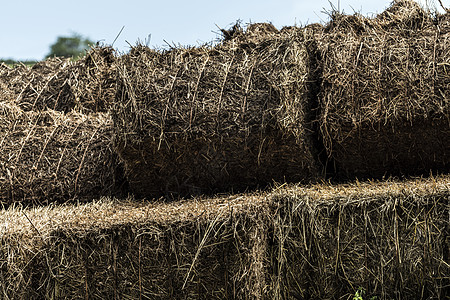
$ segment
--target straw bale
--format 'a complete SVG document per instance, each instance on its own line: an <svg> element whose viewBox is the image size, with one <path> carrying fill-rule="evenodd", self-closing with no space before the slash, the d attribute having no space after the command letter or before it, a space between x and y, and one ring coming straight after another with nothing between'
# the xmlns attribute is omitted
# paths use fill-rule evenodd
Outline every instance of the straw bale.
<svg viewBox="0 0 450 300"><path fill-rule="evenodd" d="M262 299L265 291L258 283L265 281L264 261L256 261L265 257L265 245L267 207L258 197L249 195L245 198L241 196L217 199L207 199L169 204L141 203L133 201L115 201L106 199L79 206L63 206L43 207L24 210L16 208L0 212L1 235L0 252L0 289L5 297L33 299L49 298L129 299Z"/></svg>
<svg viewBox="0 0 450 300"><path fill-rule="evenodd" d="M280 181L306 181L317 178L318 169L313 157L309 114L308 81L308 56L306 45L310 38L308 31L299 30L283 35L272 34L258 42L253 35L241 35L213 47L177 48L166 51L155 51L142 46L135 47L118 62L118 90L113 115L115 127L115 145L120 156L124 162L132 190L139 196L158 195L183 195L245 189L259 186L263 187L275 180Z"/></svg>
<svg viewBox="0 0 450 300"><path fill-rule="evenodd" d="M372 19L357 15L353 16L337 15L326 28L322 37L318 42L322 60L322 91L320 95L320 131L329 156L336 166L339 176L345 178L364 177L368 178L380 177L391 174L397 175L428 174L432 171L448 171L450 156L450 121L449 90L450 78L447 63L450 59L449 44L450 34L440 30L440 26L416 4L409 1L395 1L390 9Z"/></svg>
<svg viewBox="0 0 450 300"><path fill-rule="evenodd" d="M371 299L374 295L379 299L446 299L450 278L450 176L446 176L439 178L420 179L401 182L370 182L347 185L295 186L277 191L273 196L274 203L279 203L274 226L276 272L272 280L273 291L276 299L351 299L359 288L364 288L367 293L364 298Z"/></svg>
<svg viewBox="0 0 450 300"><path fill-rule="evenodd" d="M77 62L70 59L54 57L38 63L31 67L21 66L16 67L0 74L0 84L6 85L11 93L10 98L25 111L52 109L65 112L75 109L81 112L104 112L108 111L114 98L115 88L115 71L114 67L115 57L114 50L109 47L95 47Z"/></svg>
<svg viewBox="0 0 450 300"><path fill-rule="evenodd" d="M25 112L12 103L0 102L0 203L3 207L19 201L23 205L34 204L44 204L54 201L62 201L91 199L103 195L109 195L112 190L114 181L114 158L111 148L112 122L108 114L85 115L74 112L66 114L50 110L38 112L31 111Z"/></svg>
<svg viewBox="0 0 450 300"><path fill-rule="evenodd" d="M31 67L20 65L13 68L9 72L2 74L1 81L7 84L12 94L12 100L16 103L23 109L28 111L30 110L50 108L66 111L70 110L74 106L68 99L67 95L70 90L71 70L73 66L73 62L69 59L59 58L51 58L47 60L39 62Z"/></svg>

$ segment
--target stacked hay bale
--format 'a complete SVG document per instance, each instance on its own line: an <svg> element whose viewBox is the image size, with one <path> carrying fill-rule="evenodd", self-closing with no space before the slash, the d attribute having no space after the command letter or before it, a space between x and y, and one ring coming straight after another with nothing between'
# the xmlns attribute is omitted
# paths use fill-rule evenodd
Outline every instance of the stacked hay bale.
<svg viewBox="0 0 450 300"><path fill-rule="evenodd" d="M49 110L25 112L12 103L0 102L0 206L6 206L18 202L25 204L46 204L53 201L63 202L76 199L81 200L88 200L112 193L114 181L114 161L111 144L112 128L112 122L109 115L101 113L87 116L76 112L65 113Z"/></svg>
<svg viewBox="0 0 450 300"><path fill-rule="evenodd" d="M39 62L30 68L23 65L17 66L6 71L0 73L0 83L10 90L11 96L20 108L27 111L49 109L68 112L74 109L81 112L105 112L109 110L113 101L115 92L115 72L114 63L116 58L112 47L95 47L78 61L56 57Z"/></svg>
<svg viewBox="0 0 450 300"><path fill-rule="evenodd" d="M0 72L0 83L2 90L0 97L0 205L5 206L20 202L25 205L41 205L56 201L61 202L80 200L90 200L121 191L116 185L122 184L120 177L120 167L112 150L112 122L109 112L115 93L115 57L113 49L109 47L95 47L79 60L75 62L68 59L52 58L38 63L31 68L21 65L11 68L2 65Z"/></svg>
<svg viewBox="0 0 450 300"><path fill-rule="evenodd" d="M357 15L351 16L336 14L325 29L324 34L317 42L322 52L323 79L320 100L321 116L320 120L321 126L320 130L328 153L334 162L341 178L368 177L381 177L388 174L403 175L421 174L433 171L448 171L450 158L450 115L449 94L450 74L448 70L448 62L450 58L448 25L435 20L421 9L414 1L394 1L392 6L383 13L372 19Z"/></svg>
<svg viewBox="0 0 450 300"><path fill-rule="evenodd" d="M274 294L273 299L352 299L359 288L366 292L362 298L393 299L446 299L449 295L448 285L450 281L450 176L433 178L412 180L400 182L370 182L341 185L315 185L308 187L298 185L275 191L272 195L272 201L279 207L274 218L273 248L274 274L271 283Z"/></svg>
<svg viewBox="0 0 450 300"><path fill-rule="evenodd" d="M0 289L4 297L14 299L232 299L263 299L265 295L267 238L267 226L268 209L263 196L246 196L199 200L166 204L129 201L115 201L106 199L82 205L53 206L34 209L13 209L0 211Z"/></svg>
<svg viewBox="0 0 450 300"><path fill-rule="evenodd" d="M314 160L307 114L309 103L307 82L309 73L306 45L311 38L311 31L299 29L281 34L271 30L261 30L262 24L245 33L229 33L229 39L214 47L178 48L167 51L156 51L141 46L135 47L118 62L118 89L114 111L115 136L116 149L124 162L130 186L137 195L145 196L165 193L183 195L210 192L240 190L270 183L274 180L303 181L317 178L318 169Z"/></svg>

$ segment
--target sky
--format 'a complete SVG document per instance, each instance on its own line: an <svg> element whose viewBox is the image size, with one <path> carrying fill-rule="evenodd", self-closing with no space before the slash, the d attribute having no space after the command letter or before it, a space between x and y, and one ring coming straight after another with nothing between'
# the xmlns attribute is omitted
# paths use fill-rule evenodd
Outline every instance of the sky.
<svg viewBox="0 0 450 300"><path fill-rule="evenodd" d="M325 11L330 11L332 6L346 13L360 12L364 15L370 15L382 12L392 2L388 0L226 0L211 0L207 1L193 0L170 0L146 1L128 0L124 1L84 0L72 1L56 0L25 1L18 0L14 1L4 1L1 5L0 32L0 58L22 60L41 60L49 53L50 45L54 43L58 36L68 36L77 33L95 42L111 45L121 53L127 52L132 45L139 41L155 48L163 48L172 45L198 45L217 40L221 28L227 29L239 19L242 23L271 22L278 28L285 26L310 24L329 21ZM450 7L450 0L442 0L443 4ZM427 1L438 1L434 0L419 0L423 5Z"/></svg>

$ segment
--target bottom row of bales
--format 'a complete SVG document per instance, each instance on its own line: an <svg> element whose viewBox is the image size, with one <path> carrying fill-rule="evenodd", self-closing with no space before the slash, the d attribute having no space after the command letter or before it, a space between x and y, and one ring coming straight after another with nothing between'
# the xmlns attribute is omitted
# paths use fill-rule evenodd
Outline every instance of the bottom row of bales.
<svg viewBox="0 0 450 300"><path fill-rule="evenodd" d="M404 181L370 182L345 185L321 185L280 187L268 193L165 203L125 201L106 199L82 205L69 205L22 209L13 207L0 212L0 293L4 299L57 299L61 298L108 299L320 299L351 298L357 290L365 289L367 297L377 296L381 299L446 299L450 280L449 234L450 222L450 176L433 178Z"/></svg>

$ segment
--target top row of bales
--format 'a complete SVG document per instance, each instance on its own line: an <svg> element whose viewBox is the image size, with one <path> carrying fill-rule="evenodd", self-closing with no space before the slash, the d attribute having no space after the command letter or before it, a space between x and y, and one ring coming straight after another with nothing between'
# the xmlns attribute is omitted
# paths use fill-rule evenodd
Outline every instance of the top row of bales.
<svg viewBox="0 0 450 300"><path fill-rule="evenodd" d="M242 190L257 187L264 187L274 181L307 182L319 180L336 173L338 179L346 178L422 174L432 171L448 171L450 147L450 116L448 103L450 83L449 56L450 19L447 14L432 16L410 0L396 1L384 12L372 18L334 13L326 26L314 24L302 28L286 27L279 31L270 24L251 24L244 30L237 25L224 33L224 40L217 45L186 48L181 47L160 51L141 46L132 47L128 54L117 56L112 48L96 47L77 62L55 58L39 63L31 68L0 66L0 100L18 107L17 112L58 110L64 114L74 110L92 119L104 112L111 113L113 120L109 136L103 136L104 152L119 156L124 165L127 179L133 192L139 196L180 195ZM21 153L23 145L29 145L30 138L14 142L15 125L11 124L0 139L10 142L9 153ZM98 153L78 152L64 148L64 153L79 153L82 157L73 157L74 166L65 178L76 178L85 156L101 157ZM49 125L43 143L32 157L45 157L52 145L54 128ZM43 171L32 169L27 178L36 173L43 183L53 172L50 167ZM3 170L16 168L6 151L1 156ZM9 190L16 189L10 175L0 174ZM85 127L93 132L87 132L82 136L93 136L104 129ZM25 121L31 132L35 132L33 122ZM57 177L47 181L58 187ZM48 157L67 157L56 152ZM55 160L51 165L58 166L63 163ZM26 199L28 191L20 197ZM77 182L77 188L85 183Z"/></svg>

